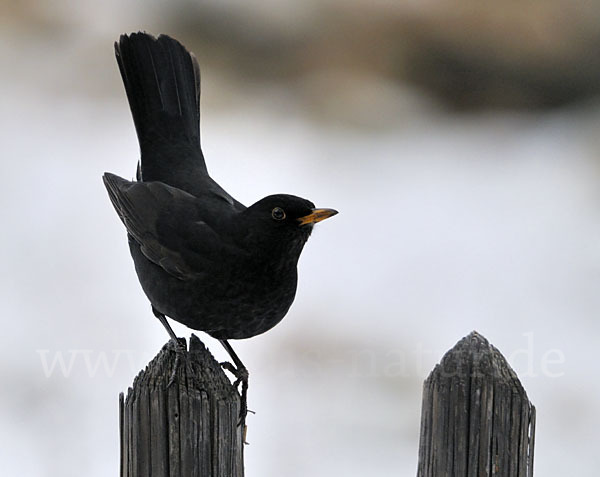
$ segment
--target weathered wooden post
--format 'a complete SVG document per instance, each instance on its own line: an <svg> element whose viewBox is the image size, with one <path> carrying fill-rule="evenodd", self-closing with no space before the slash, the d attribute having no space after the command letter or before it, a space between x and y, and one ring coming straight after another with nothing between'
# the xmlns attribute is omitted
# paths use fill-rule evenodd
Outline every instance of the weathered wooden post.
<svg viewBox="0 0 600 477"><path fill-rule="evenodd" d="M243 465L243 429L239 424L240 398L221 368L197 337L192 334L189 351L175 350L173 344L167 344L136 378L125 399L122 392L120 396L120 407L121 477L242 477L244 472Z"/></svg>
<svg viewBox="0 0 600 477"><path fill-rule="evenodd" d="M418 477L531 477L533 473L533 461L535 418L535 410L516 375L500 352L477 332L472 332L447 352L425 381L423 392L418 470Z"/></svg>

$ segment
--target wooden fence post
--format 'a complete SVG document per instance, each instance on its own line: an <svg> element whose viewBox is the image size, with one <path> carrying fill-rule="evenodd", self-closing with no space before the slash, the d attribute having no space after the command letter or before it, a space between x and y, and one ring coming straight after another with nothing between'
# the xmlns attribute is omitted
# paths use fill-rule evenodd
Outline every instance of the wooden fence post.
<svg viewBox="0 0 600 477"><path fill-rule="evenodd" d="M240 398L220 366L196 336L191 335L189 351L175 351L172 343L168 343L135 379L133 387L128 390L126 399L120 394L120 411L121 477L230 477L243 477L243 445L242 428L239 424Z"/></svg>
<svg viewBox="0 0 600 477"><path fill-rule="evenodd" d="M516 375L500 352L477 332L472 332L447 352L425 381L423 392L418 470L418 477L532 477L535 422L535 410Z"/></svg>

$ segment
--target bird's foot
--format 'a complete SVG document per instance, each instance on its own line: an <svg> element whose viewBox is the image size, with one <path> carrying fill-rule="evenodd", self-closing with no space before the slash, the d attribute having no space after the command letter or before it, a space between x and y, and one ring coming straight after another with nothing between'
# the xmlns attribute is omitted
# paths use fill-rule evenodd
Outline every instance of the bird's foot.
<svg viewBox="0 0 600 477"><path fill-rule="evenodd" d="M233 384L233 385L239 393L241 398L240 407L239 425L245 425L245 419L248 412L247 403L247 397L249 373L245 366L235 366L229 362L221 362L220 365L226 370L232 373L236 379ZM241 385L241 389L237 388Z"/></svg>
<svg viewBox="0 0 600 477"><path fill-rule="evenodd" d="M249 375L249 373L246 367L235 367L232 363L228 362L221 362L220 364L225 370L229 371L233 374L236 379L232 385L237 388L240 384L246 383L246 387L247 386Z"/></svg>
<svg viewBox="0 0 600 477"><path fill-rule="evenodd" d="M168 380L167 387L168 388L175 382L176 378L177 370L181 362L181 356L187 352L187 346L185 338L172 339L167 343L167 348L175 352L175 360Z"/></svg>
<svg viewBox="0 0 600 477"><path fill-rule="evenodd" d="M187 342L185 338L178 338L180 337L176 338L177 339L171 338L169 341L167 345L168 346L174 351L179 353L188 351L187 350Z"/></svg>

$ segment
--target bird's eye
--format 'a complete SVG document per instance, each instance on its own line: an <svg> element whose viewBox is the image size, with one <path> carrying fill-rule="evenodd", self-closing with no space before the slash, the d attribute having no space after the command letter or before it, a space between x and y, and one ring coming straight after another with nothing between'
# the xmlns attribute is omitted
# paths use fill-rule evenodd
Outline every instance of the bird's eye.
<svg viewBox="0 0 600 477"><path fill-rule="evenodd" d="M275 207L272 211L271 216L272 214L272 218L278 221L285 219L286 215L284 210L283 209L279 207Z"/></svg>

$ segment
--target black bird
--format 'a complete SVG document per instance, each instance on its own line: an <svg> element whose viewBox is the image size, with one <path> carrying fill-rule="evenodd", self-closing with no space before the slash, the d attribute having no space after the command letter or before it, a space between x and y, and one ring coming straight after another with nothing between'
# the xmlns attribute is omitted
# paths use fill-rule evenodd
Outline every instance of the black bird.
<svg viewBox="0 0 600 477"><path fill-rule="evenodd" d="M220 340L231 356L237 368L227 366L242 383L242 410L244 414L248 372L226 340L251 338L272 328L285 316L295 297L297 282L297 262L314 224L337 213L334 209L318 209L308 200L291 195L280 194L268 196L247 207L238 202L209 176L201 148L199 125L200 76L197 61L178 41L166 35L155 37L142 32L121 36L114 49L137 132L141 153L137 168L137 181L129 181L107 172L103 177L110 199L127 230L130 250L141 286L151 303L154 312L176 343L177 338L166 320L167 316L195 330L201 330Z"/></svg>

